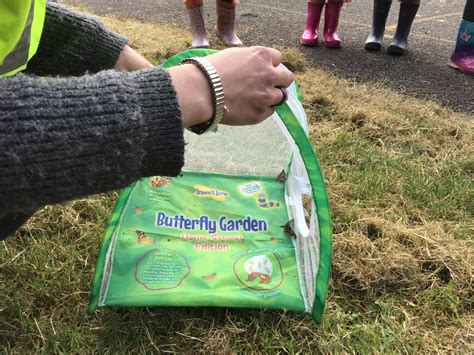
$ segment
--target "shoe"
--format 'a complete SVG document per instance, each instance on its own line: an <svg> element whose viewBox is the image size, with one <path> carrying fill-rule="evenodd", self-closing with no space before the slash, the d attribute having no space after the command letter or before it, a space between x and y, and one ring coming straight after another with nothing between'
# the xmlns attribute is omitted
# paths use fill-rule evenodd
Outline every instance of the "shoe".
<svg viewBox="0 0 474 355"><path fill-rule="evenodd" d="M307 4L308 6L307 14L306 27L300 39L300 43L305 46L316 46L319 38L318 33L319 26L321 15L324 5L325 4L320 4L308 2Z"/></svg>
<svg viewBox="0 0 474 355"><path fill-rule="evenodd" d="M411 26L418 10L420 4L406 3L401 3L399 17L396 32L392 42L387 49L387 53L394 55L403 55L406 53L408 46L408 36L410 32Z"/></svg>
<svg viewBox="0 0 474 355"><path fill-rule="evenodd" d="M456 45L455 49L449 60L448 65L451 67L458 69L464 73L474 75L474 23L466 20L462 20L461 23L459 33L457 38Z"/></svg>
<svg viewBox="0 0 474 355"><path fill-rule="evenodd" d="M376 51L380 50L383 40L386 23L387 18L389 13L392 1L390 0L374 0L373 17L372 29L370 34L367 39L364 46L366 50Z"/></svg>
<svg viewBox="0 0 474 355"><path fill-rule="evenodd" d="M216 6L217 14L217 24L215 28L215 32L217 37L227 46L232 47L242 46L243 44L235 32L235 22L236 12L235 5L227 5L226 1L217 0Z"/></svg>
<svg viewBox="0 0 474 355"><path fill-rule="evenodd" d="M203 8L201 4L201 6L191 7L187 7L191 25L192 35L192 48L209 48L209 42L208 40L202 12Z"/></svg>
<svg viewBox="0 0 474 355"><path fill-rule="evenodd" d="M326 3L325 8L324 31L323 30L324 43L326 47L333 48L339 48L341 45L341 40L336 31L337 30L340 14L342 8L342 4Z"/></svg>

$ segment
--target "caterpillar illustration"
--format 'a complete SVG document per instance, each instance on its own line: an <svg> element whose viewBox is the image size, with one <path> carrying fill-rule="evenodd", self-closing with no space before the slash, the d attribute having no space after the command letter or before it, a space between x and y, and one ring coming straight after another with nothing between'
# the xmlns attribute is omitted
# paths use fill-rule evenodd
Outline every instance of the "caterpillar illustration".
<svg viewBox="0 0 474 355"><path fill-rule="evenodd" d="M261 282L259 283L268 284L272 281L271 276L261 273L257 272L253 272L249 274L246 281L254 281L257 277L260 281Z"/></svg>

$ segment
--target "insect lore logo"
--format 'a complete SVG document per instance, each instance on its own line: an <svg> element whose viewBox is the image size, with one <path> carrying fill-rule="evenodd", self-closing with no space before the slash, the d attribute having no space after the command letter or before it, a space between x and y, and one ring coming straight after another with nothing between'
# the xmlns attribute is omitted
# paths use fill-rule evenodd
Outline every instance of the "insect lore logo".
<svg viewBox="0 0 474 355"><path fill-rule="evenodd" d="M197 197L204 198L209 198L218 201L223 202L229 195L229 193L225 191L212 188L207 186L201 185L197 184L199 185L194 185L195 190L195 194Z"/></svg>

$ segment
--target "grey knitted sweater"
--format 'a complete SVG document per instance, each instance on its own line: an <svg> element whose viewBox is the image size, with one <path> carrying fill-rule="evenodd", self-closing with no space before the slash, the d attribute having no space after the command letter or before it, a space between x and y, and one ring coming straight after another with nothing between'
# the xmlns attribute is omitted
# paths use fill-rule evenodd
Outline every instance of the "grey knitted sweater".
<svg viewBox="0 0 474 355"><path fill-rule="evenodd" d="M156 175L176 176L183 166L184 144L181 115L175 91L168 73L160 68L124 73L107 70L113 67L126 42L125 38L112 33L96 20L73 12L60 5L48 3L45 25L38 52L29 64L27 73L0 80L0 240L16 230L38 209L45 205L121 188L142 177ZM36 75L49 75L54 77L45 79Z"/></svg>

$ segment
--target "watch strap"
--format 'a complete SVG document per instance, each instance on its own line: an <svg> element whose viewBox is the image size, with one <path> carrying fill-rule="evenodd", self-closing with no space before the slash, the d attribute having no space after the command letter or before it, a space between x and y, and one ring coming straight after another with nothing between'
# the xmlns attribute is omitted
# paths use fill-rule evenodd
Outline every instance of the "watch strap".
<svg viewBox="0 0 474 355"><path fill-rule="evenodd" d="M226 109L224 104L225 100L223 86L220 77L212 63L204 57L194 57L186 59L181 62L183 64L194 64L203 72L207 79L212 93L213 113L212 117L207 121L203 123L191 126L188 128L193 132L197 134L202 134L209 131L217 132L218 125L222 120Z"/></svg>

